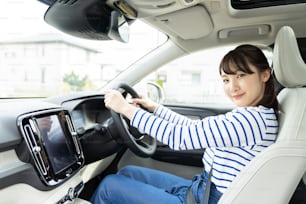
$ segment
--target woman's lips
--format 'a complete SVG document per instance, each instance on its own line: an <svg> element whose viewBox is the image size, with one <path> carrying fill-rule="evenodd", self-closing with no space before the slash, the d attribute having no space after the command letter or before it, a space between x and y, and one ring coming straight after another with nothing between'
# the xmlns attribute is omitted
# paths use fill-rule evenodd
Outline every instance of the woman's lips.
<svg viewBox="0 0 306 204"><path fill-rule="evenodd" d="M238 94L231 97L235 100L237 100L241 99L244 94L243 92L242 94Z"/></svg>

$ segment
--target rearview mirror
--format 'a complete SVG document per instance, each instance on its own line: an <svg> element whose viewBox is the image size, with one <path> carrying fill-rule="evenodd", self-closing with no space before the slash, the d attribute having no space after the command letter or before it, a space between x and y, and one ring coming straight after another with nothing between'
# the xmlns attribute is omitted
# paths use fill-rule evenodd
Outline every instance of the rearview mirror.
<svg viewBox="0 0 306 204"><path fill-rule="evenodd" d="M104 1L98 0L94 0L78 1L75 3L66 3L64 1L57 0L49 7L44 16L44 19L47 23L63 32L76 37L89 39L102 40L115 40L123 42L128 42L129 38L129 23L127 18L118 11L113 9L106 5Z"/></svg>
<svg viewBox="0 0 306 204"><path fill-rule="evenodd" d="M112 39L124 42L128 42L129 40L129 25L127 21L126 20L125 16L114 10L114 11L111 12L111 16L110 27L109 31L108 36Z"/></svg>

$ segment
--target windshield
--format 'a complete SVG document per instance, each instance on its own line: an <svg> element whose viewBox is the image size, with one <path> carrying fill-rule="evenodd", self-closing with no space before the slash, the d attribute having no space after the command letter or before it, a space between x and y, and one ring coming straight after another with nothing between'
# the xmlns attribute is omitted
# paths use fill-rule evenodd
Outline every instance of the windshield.
<svg viewBox="0 0 306 204"><path fill-rule="evenodd" d="M139 21L135 21L130 28L130 38L129 43L118 42L113 40L103 41L98 41L81 39L67 35L48 25L43 19L44 14L49 6L34 0L26 1L4 0L0 0L0 23L1 27L0 38L0 52L1 56L0 67L0 98L29 97L45 97L79 91L99 89L110 80L111 80L135 61L165 41L166 37L150 27Z"/></svg>

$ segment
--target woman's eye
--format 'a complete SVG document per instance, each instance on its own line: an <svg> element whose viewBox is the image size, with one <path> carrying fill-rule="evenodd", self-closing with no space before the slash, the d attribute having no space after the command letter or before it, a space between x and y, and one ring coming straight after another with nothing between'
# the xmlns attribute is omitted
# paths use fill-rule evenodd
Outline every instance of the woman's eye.
<svg viewBox="0 0 306 204"><path fill-rule="evenodd" d="M228 83L229 80L228 79L224 79L222 80L224 84Z"/></svg>
<svg viewBox="0 0 306 204"><path fill-rule="evenodd" d="M240 78L244 77L246 74L242 73L240 74L238 74L237 77Z"/></svg>

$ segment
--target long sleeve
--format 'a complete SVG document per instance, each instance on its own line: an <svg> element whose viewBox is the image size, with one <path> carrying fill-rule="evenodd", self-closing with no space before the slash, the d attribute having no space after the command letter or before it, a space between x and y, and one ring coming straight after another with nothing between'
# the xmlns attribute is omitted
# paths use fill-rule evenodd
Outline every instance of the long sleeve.
<svg viewBox="0 0 306 204"><path fill-rule="evenodd" d="M213 167L212 174L212 181L220 192L224 192L239 173L252 159L266 148L274 143L278 132L278 122L274 109L261 106L257 107L237 108L232 111L222 115L207 117L201 120L192 120L186 117L176 113L165 107L159 106L153 114L147 112L141 109L137 109L131 121L131 125L150 135L175 150L196 149L205 149L202 161L207 172Z"/></svg>
<svg viewBox="0 0 306 204"><path fill-rule="evenodd" d="M269 109L264 107L260 107L238 108L224 115L213 116L205 118L202 120L192 120L174 112L160 105L153 115L142 110L138 109L131 120L131 124L151 136L175 150L184 149L203 149L209 147L232 147L257 145L260 144L264 146L274 142L276 133L273 129L278 129L277 121L273 109Z"/></svg>

